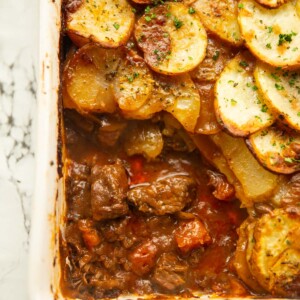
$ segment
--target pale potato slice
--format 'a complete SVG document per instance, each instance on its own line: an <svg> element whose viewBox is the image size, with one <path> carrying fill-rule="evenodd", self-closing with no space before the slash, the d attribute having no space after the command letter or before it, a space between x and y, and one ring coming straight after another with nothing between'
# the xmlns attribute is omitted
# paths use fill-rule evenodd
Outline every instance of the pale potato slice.
<svg viewBox="0 0 300 300"><path fill-rule="evenodd" d="M80 112L106 112L111 113L115 111L116 105L112 89L112 80L121 59L121 52L118 50L101 48L93 44L88 44L79 49L69 61L64 70L63 75L63 82L65 107L70 108L75 108Z"/></svg>
<svg viewBox="0 0 300 300"><path fill-rule="evenodd" d="M126 154L130 156L137 154L140 154L144 156L148 159L153 159L158 156L161 152L163 148L163 139L162 134L158 126L158 125L150 123L144 122L139 122L129 127L125 136L126 137L124 146Z"/></svg>
<svg viewBox="0 0 300 300"><path fill-rule="evenodd" d="M154 88L150 100L137 110L123 113L125 117L136 119L147 119L152 117L156 113L164 110L172 114L188 132L194 132L197 121L200 111L200 97L196 87L188 74L179 75L170 77L171 76L157 75L154 75Z"/></svg>
<svg viewBox="0 0 300 300"><path fill-rule="evenodd" d="M256 0L258 3L269 8L276 8L282 5L288 1L289 0Z"/></svg>
<svg viewBox="0 0 300 300"><path fill-rule="evenodd" d="M218 122L216 118L214 106L214 83L208 82L195 82L196 86L200 95L201 102L200 115L199 115L195 129L195 133L204 134L214 134L218 132L222 129Z"/></svg>
<svg viewBox="0 0 300 300"><path fill-rule="evenodd" d="M233 259L233 265L236 271L238 276L242 279L244 283L254 291L260 293L264 291L253 276L249 268L247 258L246 256L249 243L249 237L248 230L251 225L256 222L251 218L247 218L241 225L237 231L238 231L239 238L237 244Z"/></svg>
<svg viewBox="0 0 300 300"><path fill-rule="evenodd" d="M259 92L254 80L253 71L255 61L249 52L244 52L237 55L224 69L216 83L215 88L215 108L217 117L228 131L235 136L246 136L252 133L269 126L274 122L274 118Z"/></svg>
<svg viewBox="0 0 300 300"><path fill-rule="evenodd" d="M193 70L190 73L193 80L200 81L215 81L226 65L234 56L237 50L235 49L227 43L219 39L216 35L208 34L208 42L205 59Z"/></svg>
<svg viewBox="0 0 300 300"><path fill-rule="evenodd" d="M299 209L295 207L291 207L286 209L277 209L270 213L265 215L259 220L256 223L254 231L254 238L255 244L253 248L250 261L252 273L263 287L270 292L280 292L280 294L287 297L290 296L293 291L289 290L287 284L293 281L296 276L300 277L300 267L294 269L296 265L300 266L299 245L293 244L299 239L300 215ZM283 262L290 264L291 268L283 275L282 271L287 269L281 265L281 272L277 265ZM294 247L298 249L295 254Z"/></svg>
<svg viewBox="0 0 300 300"><path fill-rule="evenodd" d="M236 46L242 45L243 41L241 37L240 29L238 23L237 19L238 13L238 0L218 0L214 1L208 0L198 0L192 5L196 11L199 15L205 27L218 36L222 39Z"/></svg>
<svg viewBox="0 0 300 300"><path fill-rule="evenodd" d="M276 188L281 178L280 176L272 173L263 168L253 156L247 147L243 139L230 136L224 132L221 132L215 135L210 135L210 137L213 141L221 150L227 161L229 166L241 184L244 192L248 200L245 204L243 201L243 206L250 207L255 202L261 202L271 197L276 190Z"/></svg>
<svg viewBox="0 0 300 300"><path fill-rule="evenodd" d="M238 18L242 34L248 47L255 56L271 65L283 67L300 66L300 19L296 11L295 4L293 0L275 9L268 9L260 5L254 0L241 0L239 4L239 14Z"/></svg>
<svg viewBox="0 0 300 300"><path fill-rule="evenodd" d="M266 103L279 114L283 117L290 127L300 130L300 71L285 71L277 68L271 67L267 65L262 63L258 63L255 70L254 75L259 89L264 96Z"/></svg>
<svg viewBox="0 0 300 300"><path fill-rule="evenodd" d="M187 72L194 68L204 59L207 43L207 36L204 28L197 14L193 14L189 13L189 7L181 3L170 3L147 9L145 13L139 20L136 25L134 34L138 44L144 53L145 60L152 69L159 73L172 75Z"/></svg>
<svg viewBox="0 0 300 300"><path fill-rule="evenodd" d="M287 132L275 127L271 127L255 133L249 136L247 143L250 149L258 160L262 163L262 165L272 171L284 174L288 174L293 173L300 170L300 134L296 132L291 131Z"/></svg>
<svg viewBox="0 0 300 300"><path fill-rule="evenodd" d="M122 61L119 67L116 75L114 79L114 94L117 102L121 110L126 111L131 111L139 109L150 97L152 92L153 86L153 78L151 73L143 59L137 55L132 53L127 55L127 58Z"/></svg>
<svg viewBox="0 0 300 300"><path fill-rule="evenodd" d="M82 0L80 4L76 5L79 1L69 0L69 2L66 6L66 26L68 35L76 45L81 46L89 42L94 42L106 47L118 47L126 43L130 36L133 29L135 18L132 8L126 0L112 0L108 1L104 0Z"/></svg>

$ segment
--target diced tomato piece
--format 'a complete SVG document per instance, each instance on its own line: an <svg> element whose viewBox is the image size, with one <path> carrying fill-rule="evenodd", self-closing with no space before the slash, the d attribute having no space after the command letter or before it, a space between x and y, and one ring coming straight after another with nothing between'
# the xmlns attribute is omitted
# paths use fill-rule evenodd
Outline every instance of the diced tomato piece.
<svg viewBox="0 0 300 300"><path fill-rule="evenodd" d="M193 220L186 223L181 224L178 228L175 233L175 239L177 243L179 249L184 253L186 253L203 245L211 242L211 238L203 223L199 220Z"/></svg>
<svg viewBox="0 0 300 300"><path fill-rule="evenodd" d="M86 243L87 248L91 249L92 248L98 245L101 241L101 240L96 230L92 229L92 230L85 232L82 233L83 238L85 245Z"/></svg>
<svg viewBox="0 0 300 300"><path fill-rule="evenodd" d="M155 264L157 251L157 248L153 242L149 241L146 242L140 245L129 255L129 259L132 264L132 268L133 272L140 276L141 276L151 271Z"/></svg>

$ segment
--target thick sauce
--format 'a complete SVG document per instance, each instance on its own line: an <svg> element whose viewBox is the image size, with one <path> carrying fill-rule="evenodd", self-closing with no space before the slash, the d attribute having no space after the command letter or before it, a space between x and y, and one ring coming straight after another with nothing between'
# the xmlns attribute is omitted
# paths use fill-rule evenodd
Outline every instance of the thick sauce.
<svg viewBox="0 0 300 300"><path fill-rule="evenodd" d="M133 294L143 295L148 294L160 294L190 296L195 292L210 293L227 296L246 296L250 293L232 271L231 262L238 238L236 230L246 217L246 212L239 208L240 204L237 200L218 200L212 194L213 188L208 186L210 168L202 160L197 151L187 152L175 151L166 146L160 156L153 161L148 161L140 155L128 157L123 150L126 130L120 136L114 144L95 138L93 123L67 111L65 111L65 139L66 153L65 170L67 197L66 227L62 234L61 250L63 270L62 287L66 295L88 299ZM121 195L126 189L125 200L114 203L115 211L105 211L106 204L95 197L100 193L104 202L104 192L96 188L99 182L115 188L110 194ZM158 194L167 205L162 207L149 208L151 203L150 194L159 189ZM187 188L189 194L185 194L189 200L183 204L184 208L172 213L164 213L176 208L181 195L178 191ZM108 178L106 173L97 172L97 168L108 170L115 178ZM143 197L134 199L133 189L142 193ZM150 199L147 206L139 205L146 197ZM118 172L120 166L124 166L125 174ZM117 185L113 185L114 179L118 181Z"/></svg>

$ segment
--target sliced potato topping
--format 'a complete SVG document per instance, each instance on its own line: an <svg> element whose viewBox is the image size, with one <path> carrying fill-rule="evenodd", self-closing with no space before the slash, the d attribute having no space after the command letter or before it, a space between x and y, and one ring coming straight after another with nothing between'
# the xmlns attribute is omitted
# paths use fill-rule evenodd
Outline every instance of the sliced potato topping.
<svg viewBox="0 0 300 300"><path fill-rule="evenodd" d="M247 207L253 205L253 202L260 202L269 198L275 191L280 180L280 176L273 174L262 167L255 159L246 145L243 139L239 138L234 138L223 132L218 133L218 134L210 136L213 141L221 150L227 161L229 166L241 184L246 196L249 201L242 204Z"/></svg>
<svg viewBox="0 0 300 300"><path fill-rule="evenodd" d="M214 84L210 82L200 82L196 84L196 88L197 86L200 96L201 102L200 115L199 115L195 129L195 133L206 134L214 134L220 131L221 127L217 121L214 108Z"/></svg>
<svg viewBox="0 0 300 300"><path fill-rule="evenodd" d="M276 8L282 5L288 1L289 0L256 0L258 3L264 6L271 8Z"/></svg>
<svg viewBox="0 0 300 300"><path fill-rule="evenodd" d="M66 108L72 108L76 107L80 112L105 112L112 113L116 109L116 105L111 84L113 78L121 59L121 54L120 50L108 49L101 48L93 44L88 44L78 50L75 54L69 61L65 68L63 75L64 97L64 103Z"/></svg>
<svg viewBox="0 0 300 300"><path fill-rule="evenodd" d="M169 3L151 8L147 7L145 13L138 21L135 28L135 37L139 46L143 50L145 60L153 70L159 73L172 75L173 74L178 74L189 71L194 68L204 59L207 43L207 36L204 28L200 20L196 14L189 13L189 7L181 3Z"/></svg>
<svg viewBox="0 0 300 300"><path fill-rule="evenodd" d="M296 66L300 66L300 18L296 10L294 1L290 1L276 9L268 9L260 5L254 0L241 0L239 4L239 22L243 38L245 39L247 47L259 58L271 65L285 67Z"/></svg>
<svg viewBox="0 0 300 300"><path fill-rule="evenodd" d="M205 59L193 70L190 73L193 80L202 81L215 81L226 65L233 57L234 49L228 44L221 40L217 37L209 33L208 38L208 42Z"/></svg>
<svg viewBox="0 0 300 300"><path fill-rule="evenodd" d="M173 76L173 77L161 75L154 75L154 87L151 98L141 107L137 110L123 113L128 118L143 119L147 119L152 117L154 113L164 110L172 114L188 132L194 132L200 110L200 97L196 88L193 82L188 74L183 74L185 75Z"/></svg>
<svg viewBox="0 0 300 300"><path fill-rule="evenodd" d="M135 17L132 8L126 0L112 0L108 1L104 0L82 0L80 5L75 8L75 10L71 5L74 0L69 0L69 7L73 8L68 10L68 6L67 5L66 26L68 35L76 45L81 46L89 42L95 42L105 47L117 47L124 44L129 38L134 25Z"/></svg>
<svg viewBox="0 0 300 300"><path fill-rule="evenodd" d="M224 69L216 83L215 90L215 106L217 118L221 121L224 127L232 134L236 136L246 136L261 129L269 126L274 122L274 118L270 112L268 107L259 93L253 77L253 70L255 62L252 57L248 52L243 52L245 53L238 54Z"/></svg>
<svg viewBox="0 0 300 300"><path fill-rule="evenodd" d="M241 37L240 31L237 19L238 13L238 0L219 0L215 1L207 0L197 0L193 5L196 11L199 15L205 27L218 36L222 39L231 43L236 46L242 45L243 41Z"/></svg>
<svg viewBox="0 0 300 300"><path fill-rule="evenodd" d="M133 55L128 54L126 59L122 60L114 80L114 94L117 102L121 110L126 111L130 111L139 109L150 97L152 92L153 86L153 78L151 73L144 61L139 56L132 54Z"/></svg>
<svg viewBox="0 0 300 300"><path fill-rule="evenodd" d="M290 131L284 131L275 127L272 127L262 130L251 135L247 141L249 146L253 153L262 164L267 168L278 173L289 174L300 170L300 134L296 132Z"/></svg>
<svg viewBox="0 0 300 300"><path fill-rule="evenodd" d="M289 288L289 284L292 284L294 280L299 280L300 274L300 249L299 245L300 229L300 213L299 208L291 207L286 209L277 209L270 213L265 215L257 221L254 230L254 244L249 263L251 272L263 287L270 292L280 294L287 297L292 296L299 296L299 292Z"/></svg>
<svg viewBox="0 0 300 300"><path fill-rule="evenodd" d="M257 64L254 74L257 84L260 90L269 106L275 110L278 114L282 115L285 120L290 127L300 130L300 71L286 71L279 68L271 67L261 62Z"/></svg>

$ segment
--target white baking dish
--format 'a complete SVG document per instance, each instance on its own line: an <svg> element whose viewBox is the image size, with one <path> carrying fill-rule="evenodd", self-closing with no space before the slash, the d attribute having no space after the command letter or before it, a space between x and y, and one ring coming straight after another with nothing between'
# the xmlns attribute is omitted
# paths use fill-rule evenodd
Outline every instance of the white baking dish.
<svg viewBox="0 0 300 300"><path fill-rule="evenodd" d="M32 225L30 247L29 276L29 295L31 300L54 300L65 299L61 294L59 286L60 277L59 242L59 226L63 223L64 199L62 190L63 185L58 173L58 163L59 119L59 94L60 78L59 74L60 68L59 56L60 46L61 16L61 0L40 0L40 38L39 65L38 106L38 120L37 124L38 132L36 155L36 183L35 194L32 211ZM137 299L134 296L130 297L126 296L119 299ZM206 299L212 296L202 295L200 299ZM170 297L171 300L177 297Z"/></svg>

